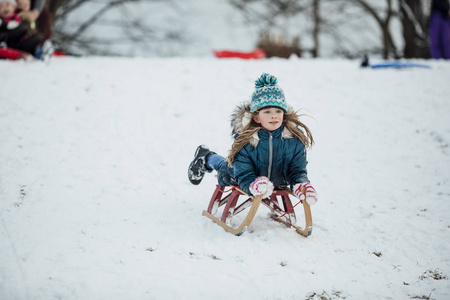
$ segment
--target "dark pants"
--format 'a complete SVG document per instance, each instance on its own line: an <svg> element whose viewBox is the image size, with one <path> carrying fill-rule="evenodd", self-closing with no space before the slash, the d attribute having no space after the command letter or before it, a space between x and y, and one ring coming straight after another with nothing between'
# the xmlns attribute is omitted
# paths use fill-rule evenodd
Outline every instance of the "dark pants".
<svg viewBox="0 0 450 300"><path fill-rule="evenodd" d="M433 12L430 19L429 28L430 43L431 57L435 59L450 59L450 21L449 17L445 17L439 12Z"/></svg>
<svg viewBox="0 0 450 300"><path fill-rule="evenodd" d="M233 169L226 163L225 158L219 155L215 154L212 154L208 156L206 164L208 169L213 169L217 171L217 176L219 185L223 187L233 185L237 185L236 181L232 178L233 173Z"/></svg>
<svg viewBox="0 0 450 300"><path fill-rule="evenodd" d="M14 29L9 31L2 39L7 43L8 47L30 53L34 54L37 49L43 41L41 34L34 34L30 36L27 36L27 27L23 24L18 27Z"/></svg>

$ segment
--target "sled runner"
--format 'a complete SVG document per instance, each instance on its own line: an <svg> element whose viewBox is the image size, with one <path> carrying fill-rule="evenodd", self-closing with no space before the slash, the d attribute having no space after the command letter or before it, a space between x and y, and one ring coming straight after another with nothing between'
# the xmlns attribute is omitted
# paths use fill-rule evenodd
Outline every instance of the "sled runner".
<svg viewBox="0 0 450 300"><path fill-rule="evenodd" d="M406 62L399 62L393 61L395 62L387 62L376 64L369 66L373 69L390 68L402 69L405 68L424 68L429 69L432 67L431 66L423 64L412 63Z"/></svg>
<svg viewBox="0 0 450 300"><path fill-rule="evenodd" d="M304 200L303 205L306 225L304 229L296 225L296 217L292 203L289 198L290 192L286 190L275 190L271 196L263 199L263 195L257 196L249 196L237 187L232 187L227 191L223 190L218 184L209 203L208 209L203 211L203 215L209 218L228 232L238 236L245 232L247 228L251 223L261 203L270 209L272 218L277 221L282 223L289 227L294 227L299 234L306 237L312 234L312 219L310 207ZM247 215L241 224L235 228L229 225L233 217L250 207ZM225 205L222 214L220 218L216 217L217 212L219 207ZM241 196L246 199L238 205L238 201Z"/></svg>

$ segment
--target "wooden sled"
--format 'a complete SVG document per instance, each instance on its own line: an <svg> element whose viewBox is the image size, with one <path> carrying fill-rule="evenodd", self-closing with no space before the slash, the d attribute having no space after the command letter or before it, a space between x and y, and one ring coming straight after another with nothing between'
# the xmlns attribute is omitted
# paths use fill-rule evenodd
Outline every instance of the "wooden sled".
<svg viewBox="0 0 450 300"><path fill-rule="evenodd" d="M303 205L305 216L305 228L296 225L296 217L292 203L289 198L290 192L286 190L275 190L271 196L263 199L263 195L257 196L249 196L237 187L231 187L228 191L224 191L218 184L209 203L208 209L203 211L203 215L209 218L228 232L238 236L245 232L247 228L251 223L261 203L270 209L272 218L277 221L282 223L289 227L295 228L297 233L305 237L311 235L312 231L312 219L310 207L304 200ZM233 217L250 207L248 213L244 220L238 227L234 228L228 225ZM220 218L216 217L217 212L219 207L225 205L222 214ZM242 196L246 199L238 205L238 200Z"/></svg>

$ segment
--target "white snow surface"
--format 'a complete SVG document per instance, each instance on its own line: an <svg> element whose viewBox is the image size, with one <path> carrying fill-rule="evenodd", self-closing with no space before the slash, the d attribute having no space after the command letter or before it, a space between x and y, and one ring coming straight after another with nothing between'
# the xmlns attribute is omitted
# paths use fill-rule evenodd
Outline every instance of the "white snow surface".
<svg viewBox="0 0 450 300"><path fill-rule="evenodd" d="M430 65L432 69L360 69L358 61L339 60L275 59L257 61L180 58L161 59L141 58L92 58L55 58L49 63L0 61L0 299L413 299L450 299L450 147L450 83L450 63L439 61L417 61ZM214 174L207 174L199 186L192 186L187 179L187 168L198 145L203 144L225 156L231 144L229 115L235 105L250 99L254 81L263 71L277 76L289 104L308 115L302 119L312 130L316 143L308 153L309 178L319 195L319 202L312 207L314 230L308 239L269 218L267 207L261 206L247 232L239 237L231 235L202 215L217 183ZM300 225L305 225L301 208L296 210Z"/></svg>

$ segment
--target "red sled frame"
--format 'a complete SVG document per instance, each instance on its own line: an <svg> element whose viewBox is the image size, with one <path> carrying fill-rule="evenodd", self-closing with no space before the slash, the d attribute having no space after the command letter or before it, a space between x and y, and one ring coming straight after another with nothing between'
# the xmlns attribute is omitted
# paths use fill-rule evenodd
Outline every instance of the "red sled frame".
<svg viewBox="0 0 450 300"><path fill-rule="evenodd" d="M252 221L261 203L270 209L272 218L277 221L282 223L289 227L293 227L301 235L306 237L312 234L312 219L310 207L304 200L303 205L305 216L305 228L296 225L296 217L292 203L289 196L293 194L286 190L275 190L271 196L263 199L262 195L258 196L249 196L237 187L231 187L228 191L224 191L218 184L212 196L207 210L203 211L203 215L209 218L228 232L239 236L245 231ZM250 209L243 222L236 229L228 225L233 217L250 207ZM226 205L220 218L216 217L217 212L219 207ZM246 199L238 205L238 199L242 196Z"/></svg>
<svg viewBox="0 0 450 300"><path fill-rule="evenodd" d="M214 55L218 58L230 58L251 59L262 59L266 57L266 54L264 50L258 48L253 51L249 52L236 51L230 50L213 50Z"/></svg>
<svg viewBox="0 0 450 300"><path fill-rule="evenodd" d="M0 47L0 59L18 60L22 59L25 60L30 61L34 59L32 55L28 53L18 50L10 48Z"/></svg>

